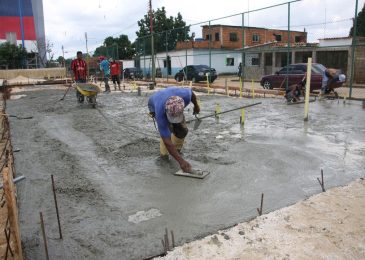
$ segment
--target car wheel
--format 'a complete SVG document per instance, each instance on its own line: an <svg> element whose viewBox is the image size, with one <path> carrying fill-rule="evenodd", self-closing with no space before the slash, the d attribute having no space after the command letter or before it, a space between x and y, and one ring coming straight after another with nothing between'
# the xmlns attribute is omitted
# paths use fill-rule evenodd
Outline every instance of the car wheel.
<svg viewBox="0 0 365 260"><path fill-rule="evenodd" d="M269 80L265 80L263 84L263 88L266 89L272 89L273 88L271 82Z"/></svg>

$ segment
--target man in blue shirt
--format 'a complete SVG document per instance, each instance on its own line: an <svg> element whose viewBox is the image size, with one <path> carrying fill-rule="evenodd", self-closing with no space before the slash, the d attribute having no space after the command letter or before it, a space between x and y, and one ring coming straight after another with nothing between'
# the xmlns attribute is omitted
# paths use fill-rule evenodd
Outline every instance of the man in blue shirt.
<svg viewBox="0 0 365 260"><path fill-rule="evenodd" d="M103 92L109 93L110 91L110 87L108 83L110 75L110 67L109 63L105 57L104 56L100 56L99 59L101 61L100 64L100 69L102 72L103 79L105 84L105 91Z"/></svg>
<svg viewBox="0 0 365 260"><path fill-rule="evenodd" d="M150 97L148 103L148 107L151 115L155 118L161 138L160 141L160 153L162 157L167 157L169 153L179 164L181 168L184 172L191 172L191 166L188 162L184 160L180 154L180 152L183 146L184 140L188 132L188 129L186 125L184 114L184 108L192 102L194 105L194 114L198 114L200 111L196 96L191 89L174 87L170 87L157 92Z"/></svg>

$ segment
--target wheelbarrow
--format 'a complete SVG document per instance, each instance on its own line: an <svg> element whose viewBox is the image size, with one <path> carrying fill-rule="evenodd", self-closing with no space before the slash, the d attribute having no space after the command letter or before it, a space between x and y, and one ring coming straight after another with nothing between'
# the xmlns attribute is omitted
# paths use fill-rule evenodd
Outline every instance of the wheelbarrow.
<svg viewBox="0 0 365 260"><path fill-rule="evenodd" d="M80 103L84 103L84 102L85 96L87 101L93 108L95 108L97 103L96 100L97 94L101 92L101 88L95 84L91 83L73 83L73 88L74 86L77 92L78 90L77 98L78 96L78 102Z"/></svg>

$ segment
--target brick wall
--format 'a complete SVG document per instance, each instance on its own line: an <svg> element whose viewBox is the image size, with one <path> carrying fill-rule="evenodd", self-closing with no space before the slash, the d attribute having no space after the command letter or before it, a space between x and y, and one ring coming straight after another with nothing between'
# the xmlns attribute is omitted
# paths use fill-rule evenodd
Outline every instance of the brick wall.
<svg viewBox="0 0 365 260"><path fill-rule="evenodd" d="M204 49L208 49L209 47L209 41L205 41L197 42L190 41L186 42L177 42L175 49L178 50L189 49L193 48ZM210 43L211 48L216 49L222 48L220 42L216 41L214 41Z"/></svg>
<svg viewBox="0 0 365 260"><path fill-rule="evenodd" d="M212 26L209 31L209 26L203 26L202 32L202 36L207 42L208 37L207 37L210 33L211 35L212 42L221 42L221 48L233 49L242 47L242 28L235 26ZM285 30L279 30L259 28L252 27L250 28L245 28L244 32L245 38L245 46L251 46L264 43L271 42L277 40L275 35L281 35L281 42L286 43L288 40L288 32ZM307 42L307 32L302 32L292 31L290 34L290 42L295 43L296 36L299 37L301 42ZM230 38L230 33L236 34L237 40L233 42ZM219 33L219 41L216 40L216 33ZM256 39L253 39L254 34L255 36Z"/></svg>

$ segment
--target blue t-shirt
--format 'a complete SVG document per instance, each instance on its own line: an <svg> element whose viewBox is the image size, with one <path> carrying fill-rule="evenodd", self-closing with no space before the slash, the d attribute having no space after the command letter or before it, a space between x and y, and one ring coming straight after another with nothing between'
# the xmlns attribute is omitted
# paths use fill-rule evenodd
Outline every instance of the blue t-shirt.
<svg viewBox="0 0 365 260"><path fill-rule="evenodd" d="M185 107L188 106L191 101L192 94L192 90L187 88L169 87L157 92L150 97L148 103L148 107L150 111L155 113L155 117L160 135L161 137L166 138L170 137L171 133L169 129L169 122L166 115L165 110L165 104L168 98L172 96L177 96L181 97L184 101Z"/></svg>
<svg viewBox="0 0 365 260"><path fill-rule="evenodd" d="M110 75L110 68L109 63L108 61L104 59L100 64L100 68L104 73L105 76Z"/></svg>

